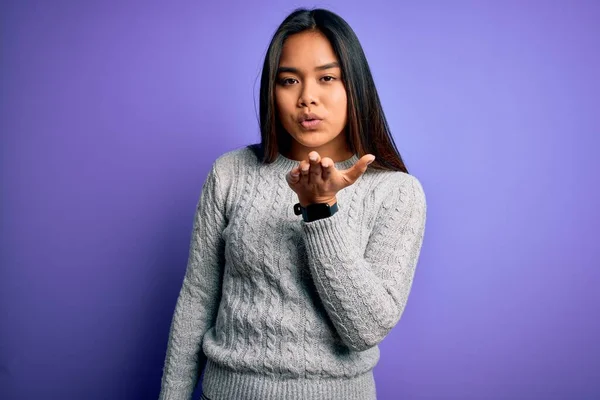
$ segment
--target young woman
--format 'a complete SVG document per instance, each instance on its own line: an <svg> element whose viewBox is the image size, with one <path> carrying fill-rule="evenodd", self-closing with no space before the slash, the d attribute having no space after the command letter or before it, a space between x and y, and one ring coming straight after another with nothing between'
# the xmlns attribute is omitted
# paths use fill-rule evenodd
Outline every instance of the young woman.
<svg viewBox="0 0 600 400"><path fill-rule="evenodd" d="M377 398L372 370L380 358L378 346L400 319L406 304L422 244L426 215L426 199L420 181L408 173L391 137L365 55L354 32L341 17L324 9L299 9L290 14L277 30L269 46L263 66L260 95L261 143L228 152L216 159L203 186L194 221L188 264L173 318L162 380L161 399L190 399L203 371L203 398L212 400L313 399L367 400Z"/></svg>

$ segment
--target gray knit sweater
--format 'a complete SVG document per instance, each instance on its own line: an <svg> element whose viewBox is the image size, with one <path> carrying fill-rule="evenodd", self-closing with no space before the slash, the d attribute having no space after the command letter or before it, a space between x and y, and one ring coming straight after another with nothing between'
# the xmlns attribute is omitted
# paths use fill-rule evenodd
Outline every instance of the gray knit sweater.
<svg viewBox="0 0 600 400"><path fill-rule="evenodd" d="M415 176L400 172L369 169L354 184L337 193L339 211L331 217L306 223L292 211L298 199L284 177L298 162L279 155L275 163L261 164L249 148L239 148L218 156L204 183L195 214L187 268L173 316L162 378L160 399L190 399L203 371L202 390L212 400L317 399L366 400L377 398L372 370L380 358L378 345L398 322L405 308L422 244L426 217L426 202L422 186ZM335 163L337 169L347 169L359 159L355 155L348 160Z"/></svg>

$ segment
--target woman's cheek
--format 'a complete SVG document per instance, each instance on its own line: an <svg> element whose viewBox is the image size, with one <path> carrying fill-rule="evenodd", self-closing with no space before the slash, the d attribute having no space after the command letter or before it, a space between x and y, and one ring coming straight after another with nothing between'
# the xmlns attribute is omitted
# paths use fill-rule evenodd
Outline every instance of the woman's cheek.
<svg viewBox="0 0 600 400"><path fill-rule="evenodd" d="M340 106L345 104L347 100L346 99L346 92L342 85L334 91L332 93L331 99L336 106L340 105Z"/></svg>
<svg viewBox="0 0 600 400"><path fill-rule="evenodd" d="M284 93L276 93L276 102L278 109L285 113L294 108L294 104L293 97L290 93L282 92Z"/></svg>

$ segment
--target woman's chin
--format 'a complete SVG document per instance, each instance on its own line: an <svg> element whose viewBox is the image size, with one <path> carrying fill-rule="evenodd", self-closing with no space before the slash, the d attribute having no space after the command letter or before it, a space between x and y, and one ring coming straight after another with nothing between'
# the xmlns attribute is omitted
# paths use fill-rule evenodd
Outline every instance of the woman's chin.
<svg viewBox="0 0 600 400"><path fill-rule="evenodd" d="M308 130L306 131L302 131L295 135L295 139L300 143L307 146L317 146L329 142L332 138L325 132L317 130Z"/></svg>

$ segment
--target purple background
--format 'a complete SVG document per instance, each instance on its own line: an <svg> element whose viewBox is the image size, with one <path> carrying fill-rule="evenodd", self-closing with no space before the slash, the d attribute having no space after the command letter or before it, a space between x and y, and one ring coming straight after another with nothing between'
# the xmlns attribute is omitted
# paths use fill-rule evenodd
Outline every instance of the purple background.
<svg viewBox="0 0 600 400"><path fill-rule="evenodd" d="M297 5L322 5L342 15L355 30L365 49L393 134L410 171L422 181L428 198L428 222L418 270L408 306L402 320L381 345L381 360L375 370L379 399L590 399L600 397L600 270L598 149L600 130L600 7L596 1L452 1L299 3L286 1L220 2L14 1L1 3L1 99L0 398L8 400L35 399L152 399L158 396L171 316L185 271L194 208L210 165L220 154L259 140L256 110L260 67L270 37L283 18Z"/></svg>

